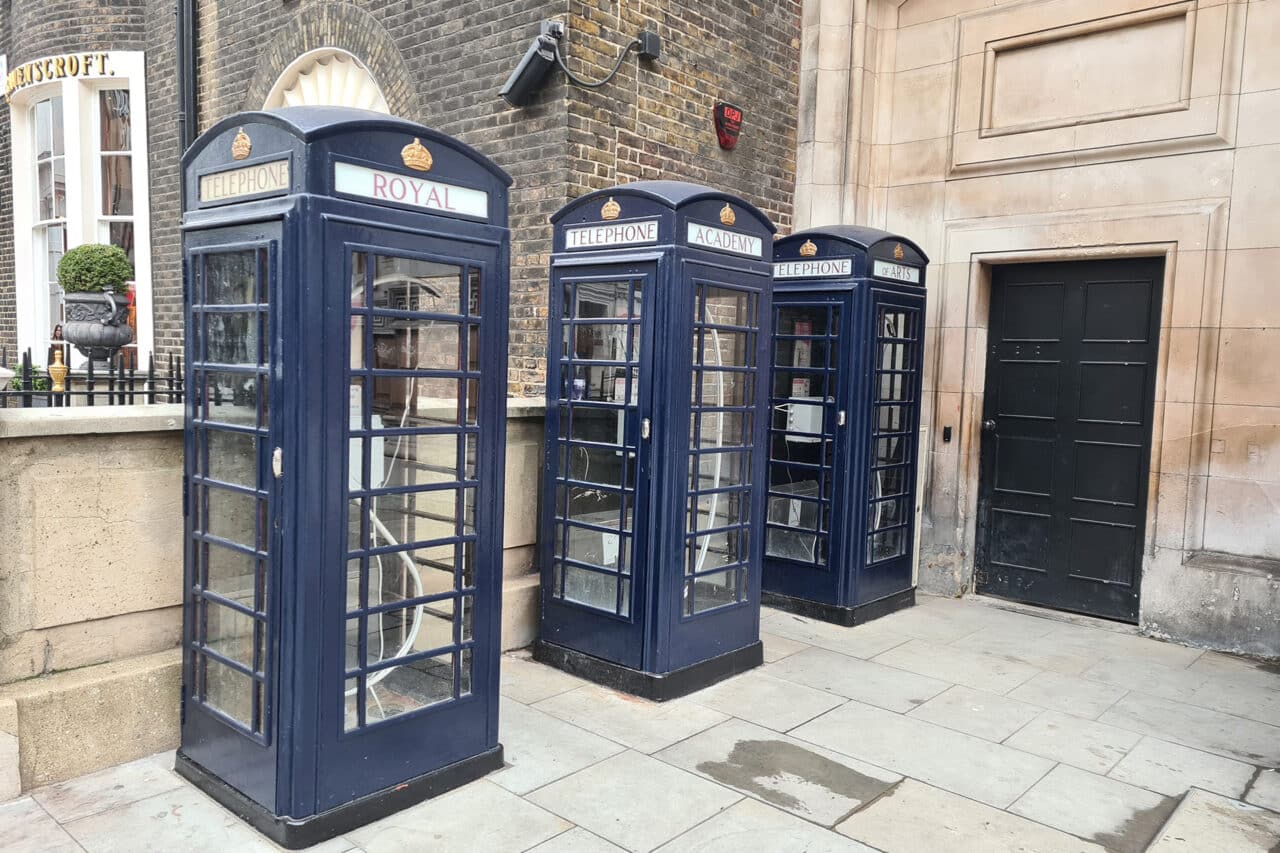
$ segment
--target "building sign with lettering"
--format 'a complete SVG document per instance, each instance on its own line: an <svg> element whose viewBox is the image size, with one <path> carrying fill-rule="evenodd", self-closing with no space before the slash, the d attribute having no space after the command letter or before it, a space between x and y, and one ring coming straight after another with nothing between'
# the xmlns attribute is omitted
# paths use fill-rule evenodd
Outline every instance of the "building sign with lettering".
<svg viewBox="0 0 1280 853"><path fill-rule="evenodd" d="M110 61L110 54L103 52L82 52L46 57L21 64L5 74L5 95L10 97L17 91L28 86L68 78L89 78L113 76L114 70Z"/></svg>
<svg viewBox="0 0 1280 853"><path fill-rule="evenodd" d="M202 175L199 180L199 199L201 203L222 202L244 197L286 192L290 189L290 160L283 159Z"/></svg>
<svg viewBox="0 0 1280 853"><path fill-rule="evenodd" d="M831 259L810 259L775 263L774 271L775 278L811 278L851 276L852 262L850 258L833 258Z"/></svg>
<svg viewBox="0 0 1280 853"><path fill-rule="evenodd" d="M334 167L334 188L336 192L437 212L466 216L487 220L489 209L488 192L370 168L344 162L335 162Z"/></svg>
<svg viewBox="0 0 1280 853"><path fill-rule="evenodd" d="M692 245L728 253L758 258L763 257L763 242L760 237L738 233L694 222L688 222L687 242Z"/></svg>
<svg viewBox="0 0 1280 853"><path fill-rule="evenodd" d="M920 284L920 268L881 260L873 260L873 276L898 281L915 284Z"/></svg>
<svg viewBox="0 0 1280 853"><path fill-rule="evenodd" d="M658 219L635 222L609 224L565 229L565 248L571 250L619 246L652 244L658 242Z"/></svg>

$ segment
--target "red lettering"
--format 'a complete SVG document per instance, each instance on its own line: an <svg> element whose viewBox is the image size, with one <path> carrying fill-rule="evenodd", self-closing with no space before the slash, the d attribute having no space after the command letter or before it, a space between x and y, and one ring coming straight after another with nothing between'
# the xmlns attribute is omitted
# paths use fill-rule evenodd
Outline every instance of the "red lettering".
<svg viewBox="0 0 1280 853"><path fill-rule="evenodd" d="M415 205L420 203L420 195L423 184L421 182L410 180L409 185L413 192L414 200Z"/></svg>
<svg viewBox="0 0 1280 853"><path fill-rule="evenodd" d="M394 177L389 183L389 190L392 199L399 201L403 201L407 194L405 183L402 178Z"/></svg>
<svg viewBox="0 0 1280 853"><path fill-rule="evenodd" d="M386 187L386 175L378 172L373 172L373 192L376 197L387 198Z"/></svg>
<svg viewBox="0 0 1280 853"><path fill-rule="evenodd" d="M451 202L448 185L447 187L446 185L444 195L444 209L451 211L456 211L456 209Z"/></svg>
<svg viewBox="0 0 1280 853"><path fill-rule="evenodd" d="M440 208L442 205L437 192L437 187L431 186L424 206Z"/></svg>

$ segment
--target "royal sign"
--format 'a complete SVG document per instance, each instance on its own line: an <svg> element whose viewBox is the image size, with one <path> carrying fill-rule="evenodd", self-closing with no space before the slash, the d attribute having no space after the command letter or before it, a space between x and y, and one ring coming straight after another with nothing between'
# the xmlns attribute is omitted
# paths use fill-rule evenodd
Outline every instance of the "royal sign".
<svg viewBox="0 0 1280 853"><path fill-rule="evenodd" d="M728 253L758 258L763 257L763 242L760 237L738 233L693 222L689 222L687 232L687 240L688 244Z"/></svg>
<svg viewBox="0 0 1280 853"><path fill-rule="evenodd" d="M658 239L658 219L626 223L620 223L565 229L565 248L569 250L598 248L612 246L641 245L657 243Z"/></svg>
<svg viewBox="0 0 1280 853"><path fill-rule="evenodd" d="M375 169L338 161L334 166L334 188L336 192L436 212L466 216L484 220L488 220L489 204L488 192Z"/></svg>
<svg viewBox="0 0 1280 853"><path fill-rule="evenodd" d="M290 187L290 160L282 159L233 169L201 175L199 181L199 199L201 203L222 202L244 197L287 192Z"/></svg>
<svg viewBox="0 0 1280 853"><path fill-rule="evenodd" d="M852 260L848 258L834 258L830 259L820 259L780 262L774 264L774 278L791 279L833 277L847 277L851 275L852 269Z"/></svg>

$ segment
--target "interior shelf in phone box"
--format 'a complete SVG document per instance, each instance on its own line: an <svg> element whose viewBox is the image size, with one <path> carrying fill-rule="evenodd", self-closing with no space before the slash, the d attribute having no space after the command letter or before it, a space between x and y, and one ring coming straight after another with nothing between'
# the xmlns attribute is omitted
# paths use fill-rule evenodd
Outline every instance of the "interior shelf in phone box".
<svg viewBox="0 0 1280 853"><path fill-rule="evenodd" d="M914 602L914 561L919 542L916 521L921 372L927 257L910 239L869 228L835 225L790 235L774 243L775 300L768 450L770 456L763 575L763 602L844 625L861 623Z"/></svg>
<svg viewBox="0 0 1280 853"><path fill-rule="evenodd" d="M546 467L543 480L542 603L537 658L593 680L660 701L686 693L760 663L759 623L760 528L763 523L766 425L756 414L768 391L768 329L772 284L769 248L775 228L765 215L741 198L706 187L677 182L638 182L586 195L555 214L550 287Z"/></svg>
<svg viewBox="0 0 1280 853"><path fill-rule="evenodd" d="M508 310L508 176L488 159L448 136L407 121L354 109L306 107L240 114L214 125L185 155L184 265L187 327L186 528L183 706L178 772L288 848L311 845L502 766L497 724Z"/></svg>

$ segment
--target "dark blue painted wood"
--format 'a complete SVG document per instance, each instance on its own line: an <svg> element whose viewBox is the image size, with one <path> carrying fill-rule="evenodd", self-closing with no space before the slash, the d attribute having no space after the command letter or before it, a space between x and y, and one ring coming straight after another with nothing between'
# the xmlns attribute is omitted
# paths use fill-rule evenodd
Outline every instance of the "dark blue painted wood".
<svg viewBox="0 0 1280 853"><path fill-rule="evenodd" d="M911 589L915 529L914 513L917 463L923 449L918 446L927 257L910 239L861 226L831 226L792 234L774 242L774 264L850 260L848 274L775 279L775 306L801 309L838 305L841 315L838 354L838 391L823 413L823 436L833 442L836 477L833 488L827 564L764 555L763 589L783 596L852 610ZM879 351L875 324L882 308L915 317L904 381L911 404L905 440L910 457L903 499L907 512L901 553L889 559L870 560L868 541L874 476L876 367ZM882 260L919 269L920 285L874 277L874 260ZM837 426L834 414L845 411L845 426ZM774 405L785 405L785 398L774 397Z"/></svg>
<svg viewBox="0 0 1280 853"><path fill-rule="evenodd" d="M566 206L551 219L555 225L551 280L547 399L548 409L543 498L541 560L543 575L540 639L641 672L661 676L758 643L761 537L765 456L757 450L764 446L766 425L757 412L766 395L772 281L770 255L774 226L763 213L738 197L696 185L673 182L640 182L591 193ZM561 373L566 283L603 281L618 277L641 282L644 290L638 363L642 383L633 409L625 412L627 445L636 444L638 481L632 541L629 606L609 610L570 600L563 592L556 538L564 508L557 505L557 478L564 474L559 457L562 406L572 407L572 378ZM733 603L693 614L685 611L687 531L686 514L689 499L695 303L700 288L720 288L746 294L757 311L750 358L756 369L744 382L750 386L752 423L747 457L751 484L741 516L745 530L742 580ZM572 228L637 223L657 220L656 239L636 245L569 248L566 234ZM689 244L690 222L759 239L761 256L751 257ZM612 199L621 209L616 219L605 220L603 208ZM650 439L639 439L641 422L651 423ZM733 212L733 225L721 220L726 206Z"/></svg>
<svg viewBox="0 0 1280 853"><path fill-rule="evenodd" d="M188 203L184 218L184 268L188 329L199 307L192 270L206 252L260 245L270 250L269 435L258 450L259 482L267 496L269 525L263 719L257 729L237 725L194 695L198 641L194 501L198 393L188 396L185 636L182 753L273 813L303 819L496 747L508 322L508 176L492 162L458 141L411 122L362 111L333 108L292 108L232 116L201 136L183 158ZM475 572L471 693L466 696L344 733L348 410L350 256L355 250L431 260L479 270L481 282ZM336 192L333 171L340 162L489 193L486 215L439 211ZM289 188L215 203L200 201L200 176L283 159L290 164ZM410 170L402 161L401 150L417 138L435 160L429 172ZM187 387L201 366L200 335L188 334ZM242 129L253 144L249 158L233 160L233 141ZM282 449L284 477L278 481L270 474L272 447Z"/></svg>

